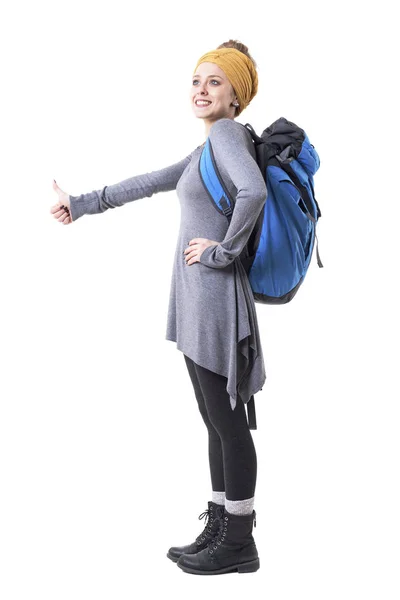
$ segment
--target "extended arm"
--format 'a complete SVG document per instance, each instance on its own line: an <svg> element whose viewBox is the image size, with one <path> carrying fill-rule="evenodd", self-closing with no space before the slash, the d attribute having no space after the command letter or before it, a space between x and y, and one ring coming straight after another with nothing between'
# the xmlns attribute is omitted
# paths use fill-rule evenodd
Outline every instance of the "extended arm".
<svg viewBox="0 0 400 600"><path fill-rule="evenodd" d="M230 264L242 251L250 236L267 197L267 188L262 174L254 157L255 153L252 140L241 124L227 118L223 118L214 123L211 127L209 137L217 164L224 166L237 190L236 200L231 220L224 239L218 245L208 246L202 253L200 257L200 263L213 268L223 268Z"/></svg>
<svg viewBox="0 0 400 600"><path fill-rule="evenodd" d="M191 160L192 152L182 160L172 165L159 170L131 177L113 185L106 186L100 190L93 191L76 197L70 195L70 209L73 221L85 214L94 214L101 213L110 208L118 207L135 200L151 196L156 193L164 191L170 191L176 188L178 182L184 170Z"/></svg>

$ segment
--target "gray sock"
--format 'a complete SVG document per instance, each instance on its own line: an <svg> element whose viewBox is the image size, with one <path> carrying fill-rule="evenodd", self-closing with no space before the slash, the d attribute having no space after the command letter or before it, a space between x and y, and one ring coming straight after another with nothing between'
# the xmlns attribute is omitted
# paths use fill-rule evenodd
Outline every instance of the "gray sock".
<svg viewBox="0 0 400 600"><path fill-rule="evenodd" d="M224 506L225 502L225 491L216 491L212 490L212 501L217 504Z"/></svg>
<svg viewBox="0 0 400 600"><path fill-rule="evenodd" d="M228 512L232 514L239 515L252 514L254 506L254 497L242 500L234 501L225 499L225 507Z"/></svg>

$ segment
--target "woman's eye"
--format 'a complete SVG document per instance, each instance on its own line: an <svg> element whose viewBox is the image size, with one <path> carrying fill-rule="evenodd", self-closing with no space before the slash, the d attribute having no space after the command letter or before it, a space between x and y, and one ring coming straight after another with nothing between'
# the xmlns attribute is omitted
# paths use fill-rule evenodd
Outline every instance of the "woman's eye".
<svg viewBox="0 0 400 600"><path fill-rule="evenodd" d="M211 80L211 82L216 82L218 84L220 83L216 80ZM194 80L193 82L193 86L197 81L199 80Z"/></svg>

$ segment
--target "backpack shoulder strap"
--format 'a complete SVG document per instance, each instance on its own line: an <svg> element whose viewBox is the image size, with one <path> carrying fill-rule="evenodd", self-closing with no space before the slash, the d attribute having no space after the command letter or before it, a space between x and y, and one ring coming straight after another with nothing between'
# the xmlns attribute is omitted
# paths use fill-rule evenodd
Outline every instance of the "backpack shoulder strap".
<svg viewBox="0 0 400 600"><path fill-rule="evenodd" d="M225 185L216 163L210 140L208 137L202 152L199 163L199 171L200 177L210 199L217 211L226 216L229 222L232 216L234 204L234 200Z"/></svg>

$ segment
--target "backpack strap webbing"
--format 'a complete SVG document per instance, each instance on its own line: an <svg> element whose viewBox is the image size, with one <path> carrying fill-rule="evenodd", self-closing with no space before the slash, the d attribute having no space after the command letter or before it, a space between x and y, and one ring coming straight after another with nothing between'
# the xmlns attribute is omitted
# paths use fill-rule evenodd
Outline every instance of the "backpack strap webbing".
<svg viewBox="0 0 400 600"><path fill-rule="evenodd" d="M256 430L257 428L256 419L255 404L254 395L252 395L246 405L247 407L247 417L249 428L249 429Z"/></svg>

